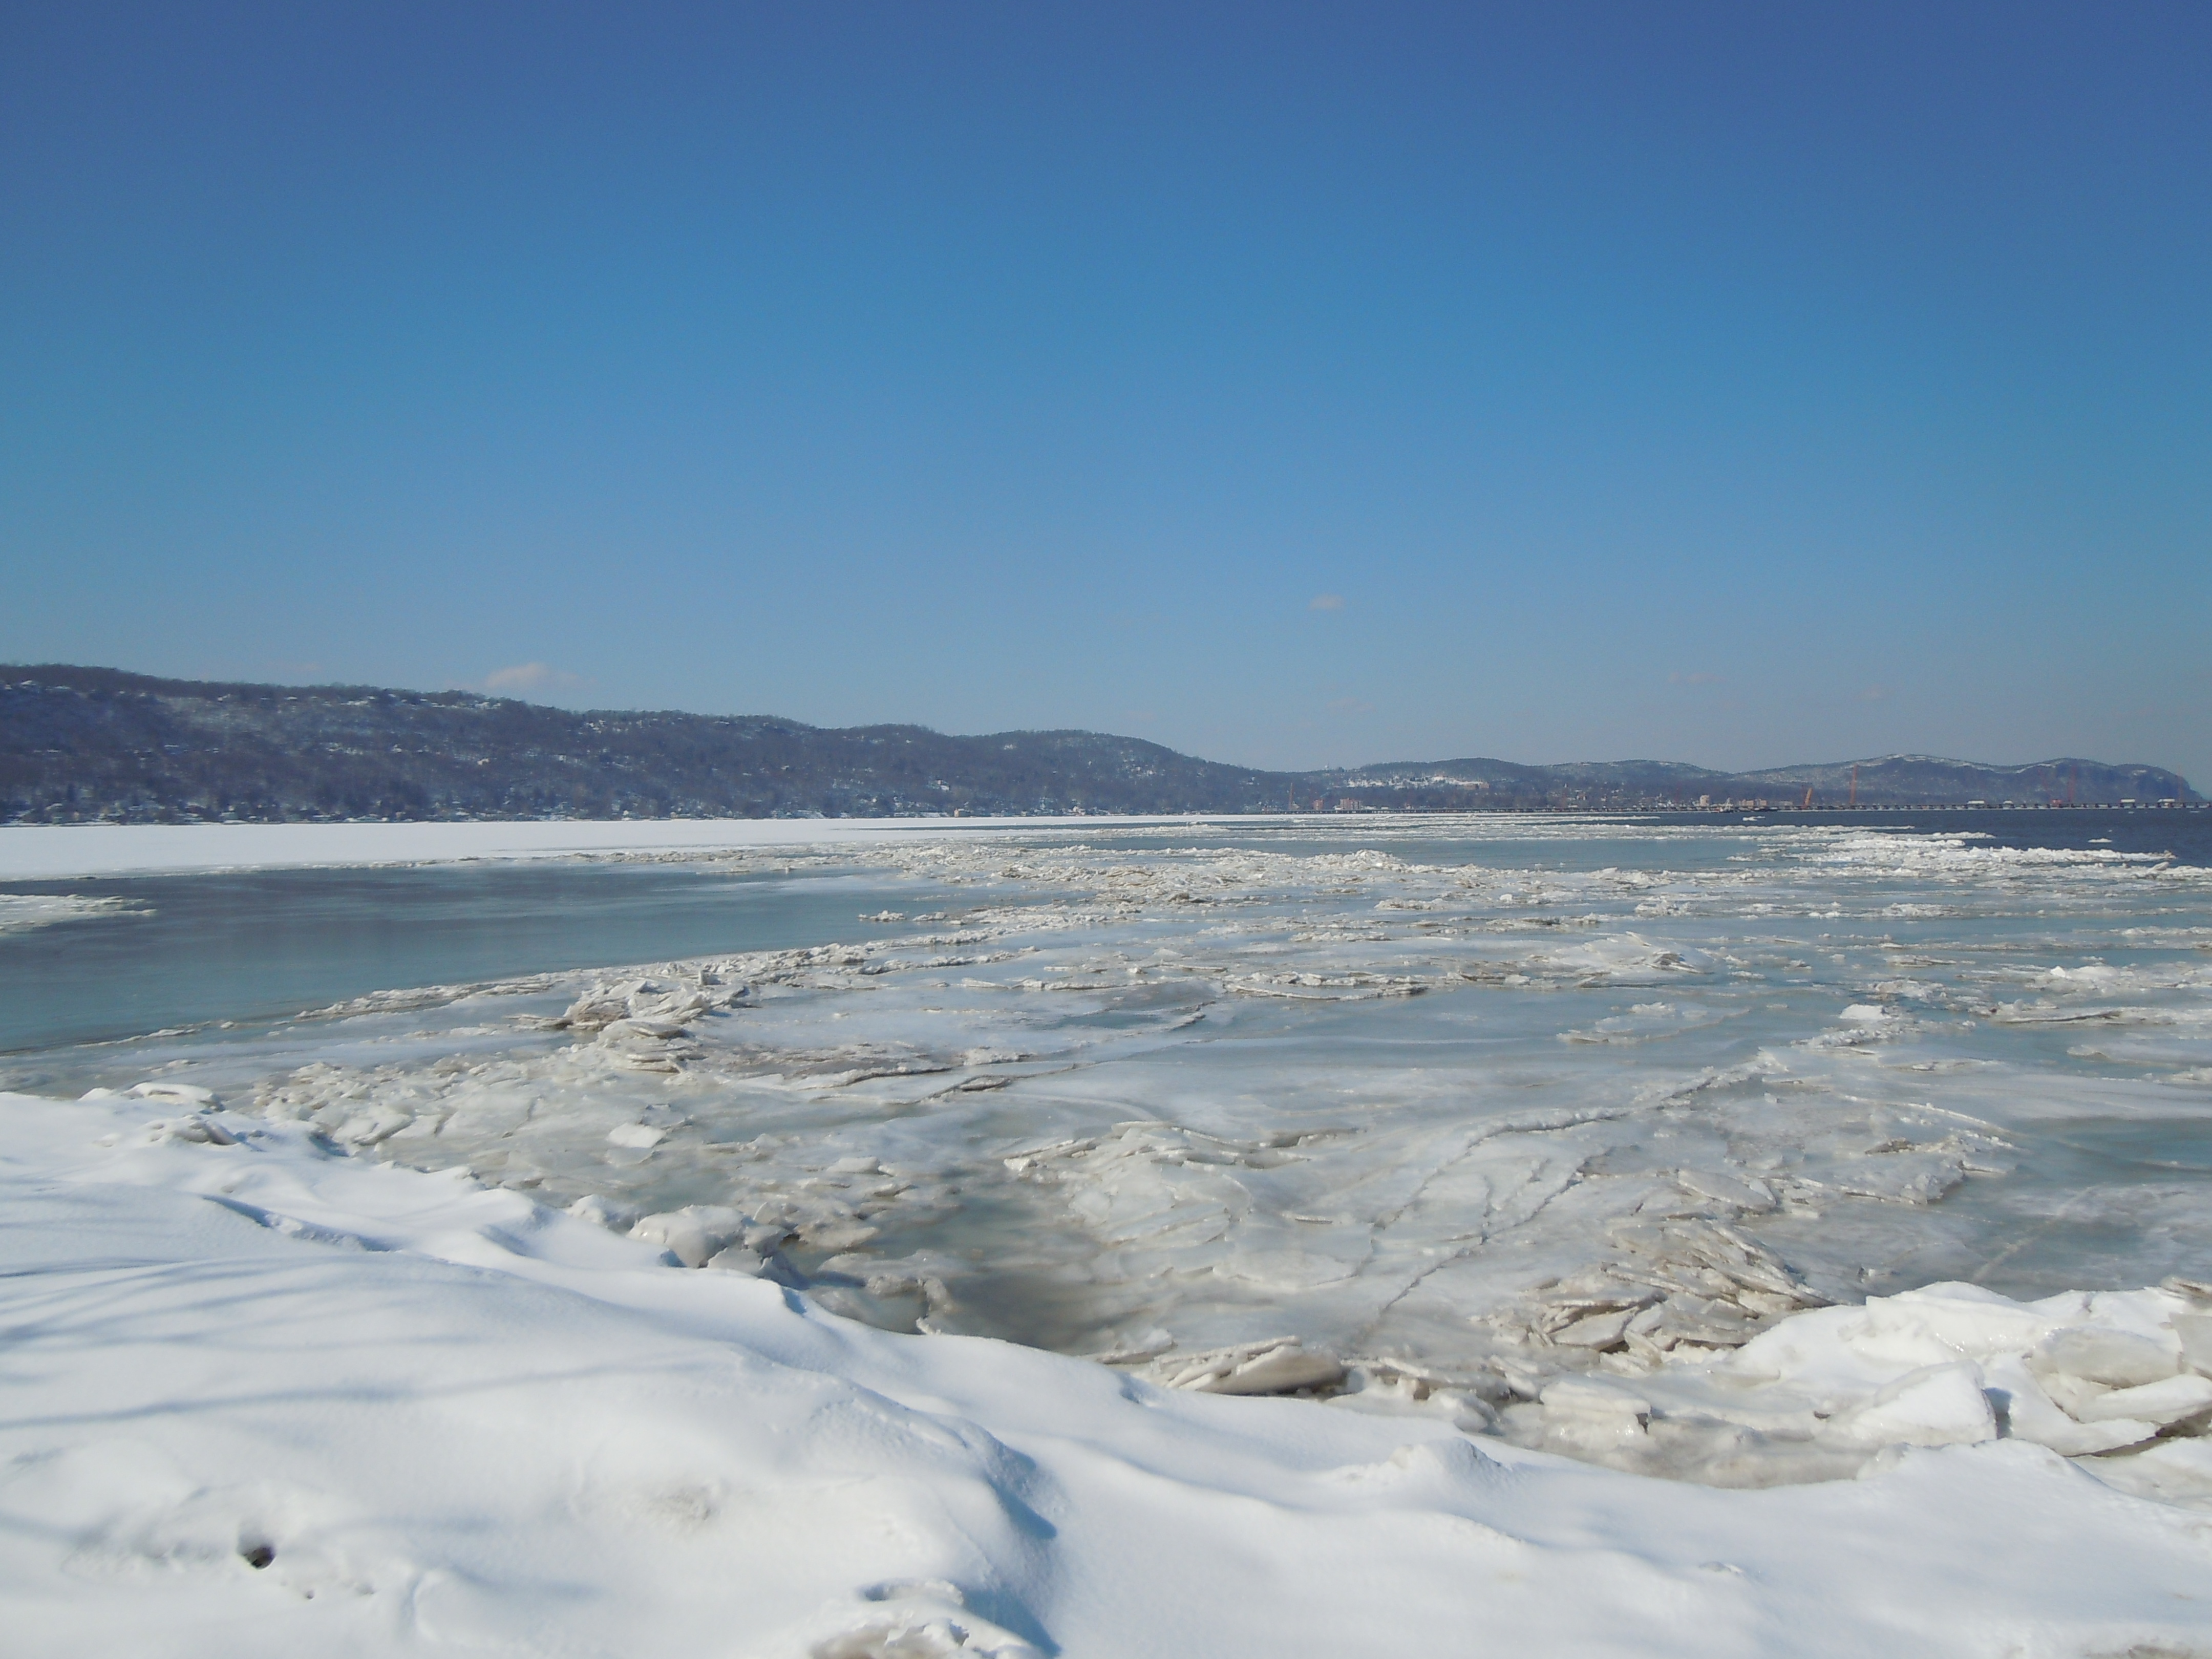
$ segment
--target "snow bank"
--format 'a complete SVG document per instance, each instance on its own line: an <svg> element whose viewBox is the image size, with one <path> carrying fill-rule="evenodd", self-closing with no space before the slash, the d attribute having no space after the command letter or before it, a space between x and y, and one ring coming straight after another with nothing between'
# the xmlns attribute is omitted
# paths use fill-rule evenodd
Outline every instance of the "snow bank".
<svg viewBox="0 0 2212 1659"><path fill-rule="evenodd" d="M552 1212L515 1193L331 1153L304 1127L205 1110L184 1096L70 1103L0 1096L0 1298L10 1389L0 1438L0 1583L13 1654L690 1654L862 1659L947 1655L1671 1654L2084 1654L2212 1646L2212 1528L2200 1514L2113 1490L2045 1446L2006 1434L1990 1404L2007 1355L2134 1410L2203 1363L2179 1291L2031 1308L1945 1291L1787 1318L1727 1363L1850 1398L1870 1441L1895 1446L1861 1480L1735 1492L1654 1481L1462 1435L1440 1415L1164 1390L1106 1367L972 1338L890 1335L838 1319L746 1273L676 1270L664 1246ZM1634 1433L1637 1412L1601 1401L1591 1414ZM1930 1423L1957 1443L1918 1449Z"/></svg>

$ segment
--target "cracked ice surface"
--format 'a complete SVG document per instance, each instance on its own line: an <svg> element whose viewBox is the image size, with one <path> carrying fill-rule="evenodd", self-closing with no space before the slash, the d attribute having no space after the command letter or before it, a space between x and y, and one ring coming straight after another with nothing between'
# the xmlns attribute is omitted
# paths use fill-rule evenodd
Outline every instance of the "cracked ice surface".
<svg viewBox="0 0 2212 1659"><path fill-rule="evenodd" d="M374 1158L472 1173L665 1248L674 1261L778 1278L830 1309L886 1328L1003 1336L1218 1392L1322 1391L1350 1407L1443 1411L1462 1426L1623 1466L1747 1485L1850 1473L1891 1443L2015 1436L2108 1465L2166 1449L2204 1426L2177 1335L2164 1396L2099 1405L2124 1387L2039 1354L2062 1327L2155 1332L2196 1317L2212 1244L2203 1109L2212 1075L2212 884L2204 871L2112 852L2007 852L1961 837L1825 829L1419 819L1284 829L1048 830L665 855L751 876L858 868L916 903L866 913L840 945L379 994L267 1028L112 1044L70 1061L82 1083L195 1086ZM1817 1388L1773 1344L1791 1328L1922 1356L1881 1378ZM1989 1338L1975 1297L2033 1297L2179 1277L2143 1304L2051 1305ZM1915 1314L1938 1349L1837 1323L1850 1304L1953 1283ZM2187 1457L2160 1490L2194 1490Z"/></svg>

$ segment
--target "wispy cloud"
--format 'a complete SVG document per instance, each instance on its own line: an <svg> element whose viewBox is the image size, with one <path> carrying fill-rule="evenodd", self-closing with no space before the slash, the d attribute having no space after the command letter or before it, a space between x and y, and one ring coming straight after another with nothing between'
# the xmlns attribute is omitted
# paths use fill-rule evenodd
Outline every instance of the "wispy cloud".
<svg viewBox="0 0 2212 1659"><path fill-rule="evenodd" d="M1871 702L1887 700L1893 695L1891 689L1880 684L1868 685L1857 694L1857 700L1863 702Z"/></svg>
<svg viewBox="0 0 2212 1659"><path fill-rule="evenodd" d="M1333 710L1341 714L1364 714L1374 712L1375 706L1373 702L1355 697L1347 696L1332 700L1328 706Z"/></svg>
<svg viewBox="0 0 2212 1659"><path fill-rule="evenodd" d="M1321 594L1310 600L1309 610L1315 611L1336 611L1345 609L1345 601L1341 596L1332 594Z"/></svg>
<svg viewBox="0 0 2212 1659"><path fill-rule="evenodd" d="M1686 672L1677 672L1668 673L1668 684L1692 686L1721 684L1724 677L1717 672L1699 671Z"/></svg>
<svg viewBox="0 0 2212 1659"><path fill-rule="evenodd" d="M588 679L568 671L554 668L540 660L497 669L486 676L482 685L488 691L509 693L578 689L592 684Z"/></svg>

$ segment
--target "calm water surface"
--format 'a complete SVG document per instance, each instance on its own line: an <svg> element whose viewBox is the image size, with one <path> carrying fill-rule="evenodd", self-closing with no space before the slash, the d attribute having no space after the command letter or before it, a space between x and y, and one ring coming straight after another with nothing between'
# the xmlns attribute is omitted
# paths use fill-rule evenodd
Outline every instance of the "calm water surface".
<svg viewBox="0 0 2212 1659"><path fill-rule="evenodd" d="M858 932L857 915L917 900L911 886L894 892L865 874L793 878L677 866L545 860L387 868L227 872L0 884L0 891L123 901L130 910L0 934L0 1054L111 1039L206 1022L276 1018L383 989L456 983L568 969L828 943Z"/></svg>

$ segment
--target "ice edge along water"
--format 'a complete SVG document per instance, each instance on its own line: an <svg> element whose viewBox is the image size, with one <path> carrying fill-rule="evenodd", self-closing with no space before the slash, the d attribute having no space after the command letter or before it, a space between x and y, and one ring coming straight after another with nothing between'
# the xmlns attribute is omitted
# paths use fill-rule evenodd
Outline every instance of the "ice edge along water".
<svg viewBox="0 0 2212 1659"><path fill-rule="evenodd" d="M2212 1638L2212 1522L2110 1489L2048 1449L2014 1439L1913 1450L1911 1428L1972 1406L1942 1367L1873 1393L1862 1419L1891 1410L1900 1444L1860 1480L1736 1492L1650 1480L1462 1436L1440 1417L1170 1392L1085 1362L979 1340L867 1330L745 1274L669 1271L662 1252L471 1181L337 1156L302 1127L139 1100L68 1103L0 1097L10 1411L0 1439L0 1565L13 1651L31 1654L701 1653L839 1659L952 1655L1331 1654L2070 1655L2196 1651ZM1770 1358L1831 1389L1858 1389L1927 1342L2033 1352L2126 1382L2172 1358L2180 1297L2154 1291L2053 1310L1940 1293L1796 1316L1769 1332Z"/></svg>

